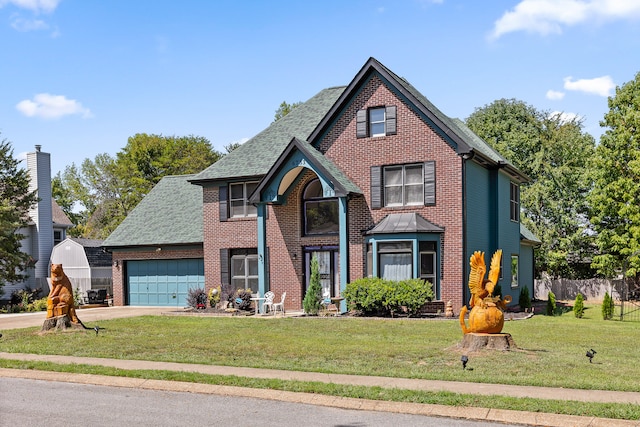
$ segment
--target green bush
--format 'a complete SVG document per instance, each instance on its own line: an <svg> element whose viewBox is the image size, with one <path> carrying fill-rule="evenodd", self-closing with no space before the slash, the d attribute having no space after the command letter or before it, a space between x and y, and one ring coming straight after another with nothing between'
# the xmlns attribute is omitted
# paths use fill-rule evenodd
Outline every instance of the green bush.
<svg viewBox="0 0 640 427"><path fill-rule="evenodd" d="M608 320L612 319L614 311L614 303L612 297L608 294L610 293L606 292L603 300L602 307L602 315L604 320Z"/></svg>
<svg viewBox="0 0 640 427"><path fill-rule="evenodd" d="M549 290L548 295L546 307L546 315L550 316L554 316L556 313L556 298L554 293L550 291Z"/></svg>
<svg viewBox="0 0 640 427"><path fill-rule="evenodd" d="M309 282L309 286L305 294L303 301L303 308L305 313L309 315L317 315L321 307L323 297L322 294L322 288L320 283L319 266L317 258L314 256L311 261L310 269L311 273Z"/></svg>
<svg viewBox="0 0 640 427"><path fill-rule="evenodd" d="M582 318L584 313L584 297L579 292L575 300L573 308L573 311L576 318Z"/></svg>
<svg viewBox="0 0 640 427"><path fill-rule="evenodd" d="M39 311L46 311L47 309L47 297L43 297L45 298L38 299L29 304L28 309L28 311L36 312Z"/></svg>
<svg viewBox="0 0 640 427"><path fill-rule="evenodd" d="M377 315L386 316L401 312L405 312L410 315L415 315L427 301L432 300L434 296L431 283L418 279L411 279L398 282L375 278L362 278L348 284L342 294L351 310L359 311L364 315Z"/></svg>
<svg viewBox="0 0 640 427"><path fill-rule="evenodd" d="M520 292L519 296L519 300L518 303L521 310L523 310L531 308L531 299L529 293L529 291L527 287L523 287Z"/></svg>

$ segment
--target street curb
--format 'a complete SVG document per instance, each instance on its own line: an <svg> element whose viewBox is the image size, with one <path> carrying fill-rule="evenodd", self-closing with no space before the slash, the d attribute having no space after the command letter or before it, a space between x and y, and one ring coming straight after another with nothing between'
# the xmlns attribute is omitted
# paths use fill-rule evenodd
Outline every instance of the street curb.
<svg viewBox="0 0 640 427"><path fill-rule="evenodd" d="M308 393L249 388L160 380L105 376L101 375L65 373L46 371L0 368L0 377L29 379L34 380L67 382L72 383L163 391L184 392L263 399L315 405L345 409L399 413L503 423L514 423L533 426L564 427L568 426L585 427L640 427L640 421L622 420L554 414L469 407L456 407L443 405L381 401L331 396Z"/></svg>

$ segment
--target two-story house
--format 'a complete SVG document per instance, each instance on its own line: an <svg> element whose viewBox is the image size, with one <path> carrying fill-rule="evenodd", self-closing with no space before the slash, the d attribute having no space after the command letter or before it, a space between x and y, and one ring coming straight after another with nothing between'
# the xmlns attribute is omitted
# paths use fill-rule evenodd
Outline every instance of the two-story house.
<svg viewBox="0 0 640 427"><path fill-rule="evenodd" d="M198 175L164 178L103 244L113 253L113 280L115 304L183 305L183 297L190 286L222 287L227 292L246 287L262 295L270 289L278 296L287 291L286 309L300 309L308 284L311 257L318 257L323 290L337 297L349 282L361 277L374 276L392 279L422 278L432 283L438 301L452 301L456 310L468 300L467 281L470 255L477 250L485 251L487 260L496 249L503 249L502 294L517 297L523 286L533 291L533 247L538 240L520 225L519 188L528 178L459 121L448 117L405 80L371 57L346 87L326 88Z"/></svg>

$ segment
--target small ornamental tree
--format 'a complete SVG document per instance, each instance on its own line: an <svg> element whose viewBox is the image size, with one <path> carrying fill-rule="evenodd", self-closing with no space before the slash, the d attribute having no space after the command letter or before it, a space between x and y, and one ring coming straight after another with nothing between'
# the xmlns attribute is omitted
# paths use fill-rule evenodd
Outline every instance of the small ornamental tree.
<svg viewBox="0 0 640 427"><path fill-rule="evenodd" d="M308 288L303 301L303 308L305 313L309 315L317 315L321 307L322 295L322 289L320 281L319 266L317 258L314 256L311 261L311 274Z"/></svg>
<svg viewBox="0 0 640 427"><path fill-rule="evenodd" d="M550 291L549 290L548 295L546 307L546 315L551 316L555 315L556 311L556 298L554 293Z"/></svg>
<svg viewBox="0 0 640 427"><path fill-rule="evenodd" d="M608 320L612 319L614 310L614 303L612 297L608 294L610 293L606 292L603 300L602 307L602 315L604 320Z"/></svg>
<svg viewBox="0 0 640 427"><path fill-rule="evenodd" d="M529 291L527 287L525 287L521 289L519 296L519 301L518 301L520 309L526 311L531 308L531 299L529 293Z"/></svg>
<svg viewBox="0 0 640 427"><path fill-rule="evenodd" d="M576 318L582 318L584 313L584 297L579 292L575 300L573 308L573 311Z"/></svg>

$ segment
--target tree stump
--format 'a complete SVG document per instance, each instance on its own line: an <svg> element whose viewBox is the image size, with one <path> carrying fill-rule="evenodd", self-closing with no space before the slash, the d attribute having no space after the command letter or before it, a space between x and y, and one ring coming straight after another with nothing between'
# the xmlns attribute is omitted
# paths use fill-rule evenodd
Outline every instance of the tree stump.
<svg viewBox="0 0 640 427"><path fill-rule="evenodd" d="M79 325L72 323L70 317L67 315L63 315L61 316L57 316L45 319L45 320L41 329L41 332L56 331L63 331L69 329L83 329L81 324Z"/></svg>
<svg viewBox="0 0 640 427"><path fill-rule="evenodd" d="M463 340L459 347L470 351L474 351L482 349L490 349L506 351L514 349L518 349L510 334L506 333L491 334L485 333L469 333L464 335Z"/></svg>

